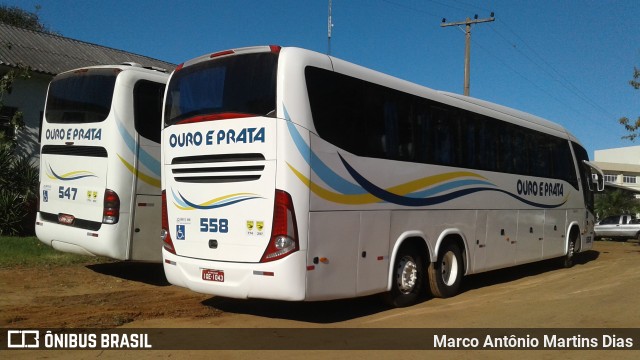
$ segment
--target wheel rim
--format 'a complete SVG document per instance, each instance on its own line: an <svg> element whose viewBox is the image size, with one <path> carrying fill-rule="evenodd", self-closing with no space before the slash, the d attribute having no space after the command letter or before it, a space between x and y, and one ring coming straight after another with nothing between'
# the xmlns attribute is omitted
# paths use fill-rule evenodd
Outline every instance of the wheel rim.
<svg viewBox="0 0 640 360"><path fill-rule="evenodd" d="M575 250L575 241L570 241L569 244L569 246L566 258L567 263L570 264L572 263L573 258Z"/></svg>
<svg viewBox="0 0 640 360"><path fill-rule="evenodd" d="M417 280L417 265L411 257L406 256L401 259L399 266L399 273L398 284L400 292L404 294L408 294L415 288Z"/></svg>
<svg viewBox="0 0 640 360"><path fill-rule="evenodd" d="M571 259L572 259L575 251L575 241L571 241L569 245L568 254L568 258Z"/></svg>
<svg viewBox="0 0 640 360"><path fill-rule="evenodd" d="M441 263L441 272L442 280L445 285L450 286L454 284L457 278L459 266L458 265L458 259L452 251L448 251L443 257Z"/></svg>

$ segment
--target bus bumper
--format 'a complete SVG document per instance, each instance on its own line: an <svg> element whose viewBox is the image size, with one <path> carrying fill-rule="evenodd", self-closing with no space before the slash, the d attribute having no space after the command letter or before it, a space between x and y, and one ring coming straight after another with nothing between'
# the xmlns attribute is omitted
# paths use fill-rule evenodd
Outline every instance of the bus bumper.
<svg viewBox="0 0 640 360"><path fill-rule="evenodd" d="M103 256L119 260L128 260L127 254L129 249L127 230L123 228L129 221L128 214L121 214L118 223L113 225L103 224L100 230L96 231L44 221L38 212L35 227L36 235L41 242L59 251L84 255L99 256Z"/></svg>
<svg viewBox="0 0 640 360"><path fill-rule="evenodd" d="M301 251L296 252L282 259L266 263L239 263L211 261L184 257L173 254L163 249L163 264L166 278L172 284L190 289L196 292L239 299L256 298L295 301L305 300L306 258L305 253Z"/></svg>

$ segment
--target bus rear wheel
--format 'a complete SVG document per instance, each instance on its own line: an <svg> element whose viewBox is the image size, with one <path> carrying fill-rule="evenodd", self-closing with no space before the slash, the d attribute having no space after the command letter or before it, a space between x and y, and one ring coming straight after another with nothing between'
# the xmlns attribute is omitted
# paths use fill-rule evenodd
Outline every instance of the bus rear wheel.
<svg viewBox="0 0 640 360"><path fill-rule="evenodd" d="M394 307L404 307L415 304L424 291L424 280L425 276L423 256L412 247L405 246L398 251L394 265L393 272L393 280L390 292L384 294L384 300L390 305Z"/></svg>
<svg viewBox="0 0 640 360"><path fill-rule="evenodd" d="M436 262L430 263L428 270L429 282L431 292L434 297L447 298L455 295L458 293L462 279L464 266L460 248L456 243L448 242L440 249Z"/></svg>

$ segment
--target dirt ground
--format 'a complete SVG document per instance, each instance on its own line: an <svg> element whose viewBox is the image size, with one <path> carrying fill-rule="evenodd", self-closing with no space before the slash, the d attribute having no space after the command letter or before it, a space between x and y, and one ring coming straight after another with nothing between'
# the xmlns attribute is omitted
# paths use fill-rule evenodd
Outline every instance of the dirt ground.
<svg viewBox="0 0 640 360"><path fill-rule="evenodd" d="M554 260L470 276L464 279L462 293L450 299L428 299L414 306L401 309L389 309L375 296L345 300L309 303L295 303L260 300L234 300L199 294L167 283L160 264L115 262L98 265L0 269L0 323L3 328L108 328L119 327L144 328L468 328L640 328L640 247L636 242L596 242L593 251L582 254L572 269L561 269ZM178 358L205 355L204 351L137 351L71 351L78 358L91 357L114 358L129 354L139 359L155 357ZM342 352L305 351L305 358L341 357L354 359L396 357L395 352L346 351ZM536 351L529 352L532 358L602 358L604 351ZM485 351L470 353L450 350L440 354L448 358L513 358L513 351ZM254 352L240 350L216 352L216 358L283 358L282 353L271 351ZM45 358L70 357L62 351L48 352L12 351L16 358ZM639 358L638 351L616 351L615 358ZM407 358L425 358L425 352L403 352ZM287 350L285 357L298 358L299 352Z"/></svg>

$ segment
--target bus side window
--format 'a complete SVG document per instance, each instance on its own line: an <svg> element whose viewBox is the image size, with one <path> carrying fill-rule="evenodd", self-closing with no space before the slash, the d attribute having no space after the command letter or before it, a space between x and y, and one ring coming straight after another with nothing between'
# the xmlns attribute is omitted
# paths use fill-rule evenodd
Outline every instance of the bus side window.
<svg viewBox="0 0 640 360"><path fill-rule="evenodd" d="M398 158L399 152L398 116L397 111L396 104L390 101L386 101L384 105L384 136L384 150L386 158L393 159Z"/></svg>
<svg viewBox="0 0 640 360"><path fill-rule="evenodd" d="M452 146L453 140L453 135L452 130L447 118L448 112L444 109L435 107L431 107L431 113L432 117L430 127L432 131L431 141L433 145L431 149L432 156L431 159L434 163L441 165L451 165L452 161L452 153L454 150Z"/></svg>
<svg viewBox="0 0 640 360"><path fill-rule="evenodd" d="M134 123L137 132L142 136L157 143L160 143L160 136L162 113L162 105L164 90L164 85L150 81L144 80L140 80L135 84L133 92L134 100Z"/></svg>

